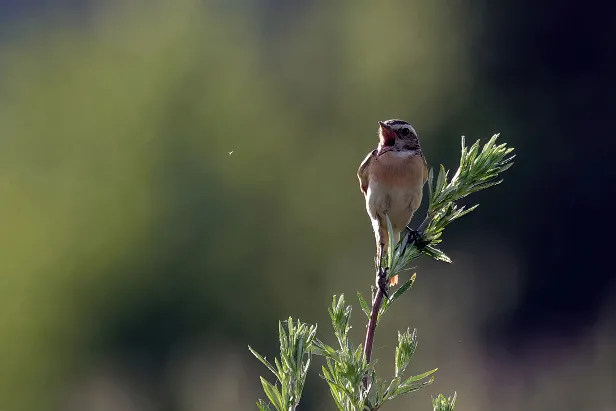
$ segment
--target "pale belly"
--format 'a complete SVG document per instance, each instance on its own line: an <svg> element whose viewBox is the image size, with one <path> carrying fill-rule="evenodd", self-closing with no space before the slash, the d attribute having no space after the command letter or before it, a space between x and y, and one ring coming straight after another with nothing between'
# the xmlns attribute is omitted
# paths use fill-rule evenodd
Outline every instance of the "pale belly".
<svg viewBox="0 0 616 411"><path fill-rule="evenodd" d="M374 223L385 222L384 216L387 214L392 224L394 231L398 232L404 229L409 223L415 211L421 203L422 199L422 184L417 188L412 188L392 187L388 185L375 181L370 183L366 197L366 206L368 214Z"/></svg>

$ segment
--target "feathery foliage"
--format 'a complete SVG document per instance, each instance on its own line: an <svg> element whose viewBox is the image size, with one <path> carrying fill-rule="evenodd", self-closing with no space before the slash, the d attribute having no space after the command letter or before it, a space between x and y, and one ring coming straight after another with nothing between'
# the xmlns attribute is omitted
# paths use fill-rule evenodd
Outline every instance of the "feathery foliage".
<svg viewBox="0 0 616 411"><path fill-rule="evenodd" d="M453 397L449 397L447 398L440 394L435 398L432 398L433 407L433 411L453 411L455 407L457 393L454 393Z"/></svg>
<svg viewBox="0 0 616 411"><path fill-rule="evenodd" d="M287 333L281 321L279 323L280 359L275 358L275 367L268 361L249 346L249 350L274 374L280 387L272 384L261 376L261 382L266 395L274 409L278 411L285 411L294 410L299 403L311 361L311 350L316 334L317 326L304 324L297 321L295 325L290 316L287 322ZM273 411L269 404L260 399L257 404L260 411Z"/></svg>
<svg viewBox="0 0 616 411"><path fill-rule="evenodd" d="M470 148L466 147L464 136L461 140L462 147L459 166L453 177L448 178L449 173L442 164L435 182L433 169L430 170L428 179L429 197L428 215L417 231L419 238L412 242L412 232L404 236L396 248L389 253L386 267L389 267L389 276L392 277L402 272L409 262L424 254L441 261L451 262L450 258L435 246L442 241L441 236L446 226L477 208L478 204L468 208L464 206L459 207L456 203L465 197L475 192L500 184L502 180L498 176L512 166L515 155L510 155L514 148L507 147L506 142L497 146L496 141L499 135L495 134L482 148L478 139Z"/></svg>

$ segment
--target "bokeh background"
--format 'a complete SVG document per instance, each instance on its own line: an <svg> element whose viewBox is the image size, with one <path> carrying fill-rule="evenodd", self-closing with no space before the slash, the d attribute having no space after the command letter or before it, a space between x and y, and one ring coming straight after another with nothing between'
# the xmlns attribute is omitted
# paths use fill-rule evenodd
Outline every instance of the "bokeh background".
<svg viewBox="0 0 616 411"><path fill-rule="evenodd" d="M321 339L333 341L326 310L333 294L345 293L355 307L353 336L361 342L365 321L354 296L358 289L367 295L373 279L373 237L356 179L357 166L376 144L377 120L407 118L418 131L429 163L455 168L462 134L470 141L497 133L518 152L517 160L501 185L468 198L482 207L447 229L443 248L454 260L452 266L420 259L415 289L392 310L379 329L374 349L381 372L392 373L396 330L417 327L420 341L411 372L440 367L434 385L390 404L388 410L430 409L430 395L459 393L458 411L581 410L616 411L616 285L611 261L614 128L615 14L597 2L505 0L499 2L434 0L338 1L101 1L1 0L0 11L0 410L143 411L251 410L261 393L258 377L268 373L247 351L248 344L269 357L276 355L277 321L291 316L319 326ZM316 363L306 388L301 410L334 410Z"/></svg>

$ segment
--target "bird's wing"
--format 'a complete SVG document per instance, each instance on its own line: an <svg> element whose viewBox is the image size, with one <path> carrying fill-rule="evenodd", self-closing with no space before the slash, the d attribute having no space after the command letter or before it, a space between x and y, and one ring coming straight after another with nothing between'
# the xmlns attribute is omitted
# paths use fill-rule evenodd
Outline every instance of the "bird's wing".
<svg viewBox="0 0 616 411"><path fill-rule="evenodd" d="M424 172L423 183L425 184L428 179L429 175L429 172L426 158L422 155L422 157L424 165Z"/></svg>
<svg viewBox="0 0 616 411"><path fill-rule="evenodd" d="M360 165L357 174L359 180L361 192L366 195L368 187L368 167L371 161L377 154L377 150L376 149L369 153Z"/></svg>

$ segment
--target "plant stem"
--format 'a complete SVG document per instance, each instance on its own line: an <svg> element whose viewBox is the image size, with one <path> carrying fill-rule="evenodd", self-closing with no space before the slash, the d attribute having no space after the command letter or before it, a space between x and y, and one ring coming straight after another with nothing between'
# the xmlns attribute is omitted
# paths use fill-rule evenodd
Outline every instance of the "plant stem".
<svg viewBox="0 0 616 411"><path fill-rule="evenodd" d="M379 268L377 272L376 285L377 290L374 298L372 302L372 307L368 324L363 353L366 363L370 363L376 326L377 327L378 315L383 302L384 292L387 286L386 279L386 271ZM367 373L363 379L364 390L368 388L369 377Z"/></svg>
<svg viewBox="0 0 616 411"><path fill-rule="evenodd" d="M377 272L376 285L377 291L372 303L372 308L367 328L363 354L367 363L370 363L375 331L378 319L378 315L383 302L384 292L387 286L386 281L386 270L380 270Z"/></svg>
<svg viewBox="0 0 616 411"><path fill-rule="evenodd" d="M380 263L376 277L376 287L377 291L372 302L372 307L367 328L364 346L363 355L367 363L369 364L371 360L371 356L376 328L379 314L388 285L387 278L387 268L383 270ZM417 236L406 246L408 247L413 245L424 233L431 220L430 214L428 214L417 231ZM367 390L368 384L368 375L366 375L363 380L364 386Z"/></svg>

